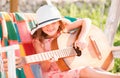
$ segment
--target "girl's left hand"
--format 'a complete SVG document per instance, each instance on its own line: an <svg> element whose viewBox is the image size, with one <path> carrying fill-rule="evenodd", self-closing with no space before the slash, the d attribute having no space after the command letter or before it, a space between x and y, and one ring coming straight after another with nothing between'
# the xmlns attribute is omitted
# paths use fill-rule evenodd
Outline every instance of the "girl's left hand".
<svg viewBox="0 0 120 78"><path fill-rule="evenodd" d="M16 57L15 62L16 68L20 68L24 66L25 62L24 62L23 58L19 57ZM3 69L4 71L8 71L8 59L3 59Z"/></svg>
<svg viewBox="0 0 120 78"><path fill-rule="evenodd" d="M77 48L78 46L79 50L83 51L81 50L84 50L87 46L88 44L86 40L84 39L79 39L81 40L76 40L74 44L75 48Z"/></svg>

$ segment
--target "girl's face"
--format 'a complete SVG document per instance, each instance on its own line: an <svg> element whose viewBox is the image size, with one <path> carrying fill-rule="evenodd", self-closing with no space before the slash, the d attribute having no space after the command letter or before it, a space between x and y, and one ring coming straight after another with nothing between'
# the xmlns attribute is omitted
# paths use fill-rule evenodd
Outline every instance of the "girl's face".
<svg viewBox="0 0 120 78"><path fill-rule="evenodd" d="M43 27L42 26L42 31L48 35L50 37L54 36L55 35L56 35L60 25L60 22L54 22L54 23L47 25Z"/></svg>

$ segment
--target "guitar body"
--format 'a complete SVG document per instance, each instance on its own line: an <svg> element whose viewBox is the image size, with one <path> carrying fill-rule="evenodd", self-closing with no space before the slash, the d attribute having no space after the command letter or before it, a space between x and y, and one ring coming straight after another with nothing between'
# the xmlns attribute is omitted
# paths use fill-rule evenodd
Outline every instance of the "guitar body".
<svg viewBox="0 0 120 78"><path fill-rule="evenodd" d="M86 39L88 43L88 46L82 51L81 56L75 56L67 57L63 58L62 62L61 59L57 62L59 67L63 69L60 69L63 71L76 68L80 66L85 66L100 67L106 70L109 66L112 60L112 57L111 50L106 37L102 31L103 30L101 30L98 28L94 26L91 26L91 29ZM80 31L75 31L77 32L70 33L72 34L66 33L61 34L57 40L59 50L60 49L61 49L69 47L69 46L72 47L78 35L78 32Z"/></svg>

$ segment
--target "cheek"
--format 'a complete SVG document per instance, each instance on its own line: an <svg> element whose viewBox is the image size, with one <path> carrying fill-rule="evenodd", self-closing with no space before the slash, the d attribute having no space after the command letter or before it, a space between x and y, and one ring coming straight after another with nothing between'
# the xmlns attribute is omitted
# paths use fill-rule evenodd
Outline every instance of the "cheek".
<svg viewBox="0 0 120 78"><path fill-rule="evenodd" d="M54 25L54 28L57 29L59 28L60 24L58 23Z"/></svg>
<svg viewBox="0 0 120 78"><path fill-rule="evenodd" d="M42 28L43 33L45 31L47 30L44 28Z"/></svg>
<svg viewBox="0 0 120 78"><path fill-rule="evenodd" d="M57 31L59 28L58 24L55 28Z"/></svg>
<svg viewBox="0 0 120 78"><path fill-rule="evenodd" d="M47 33L47 29L46 28L42 28L42 30L46 35Z"/></svg>

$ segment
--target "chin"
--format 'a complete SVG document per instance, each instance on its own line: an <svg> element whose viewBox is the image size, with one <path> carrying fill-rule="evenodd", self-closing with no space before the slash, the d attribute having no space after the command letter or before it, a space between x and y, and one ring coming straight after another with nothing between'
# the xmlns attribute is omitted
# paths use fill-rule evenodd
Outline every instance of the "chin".
<svg viewBox="0 0 120 78"><path fill-rule="evenodd" d="M54 33L49 33L49 35L48 33L49 37L53 37L57 35Z"/></svg>
<svg viewBox="0 0 120 78"><path fill-rule="evenodd" d="M49 36L53 36L56 35L56 32L49 32L48 34Z"/></svg>

